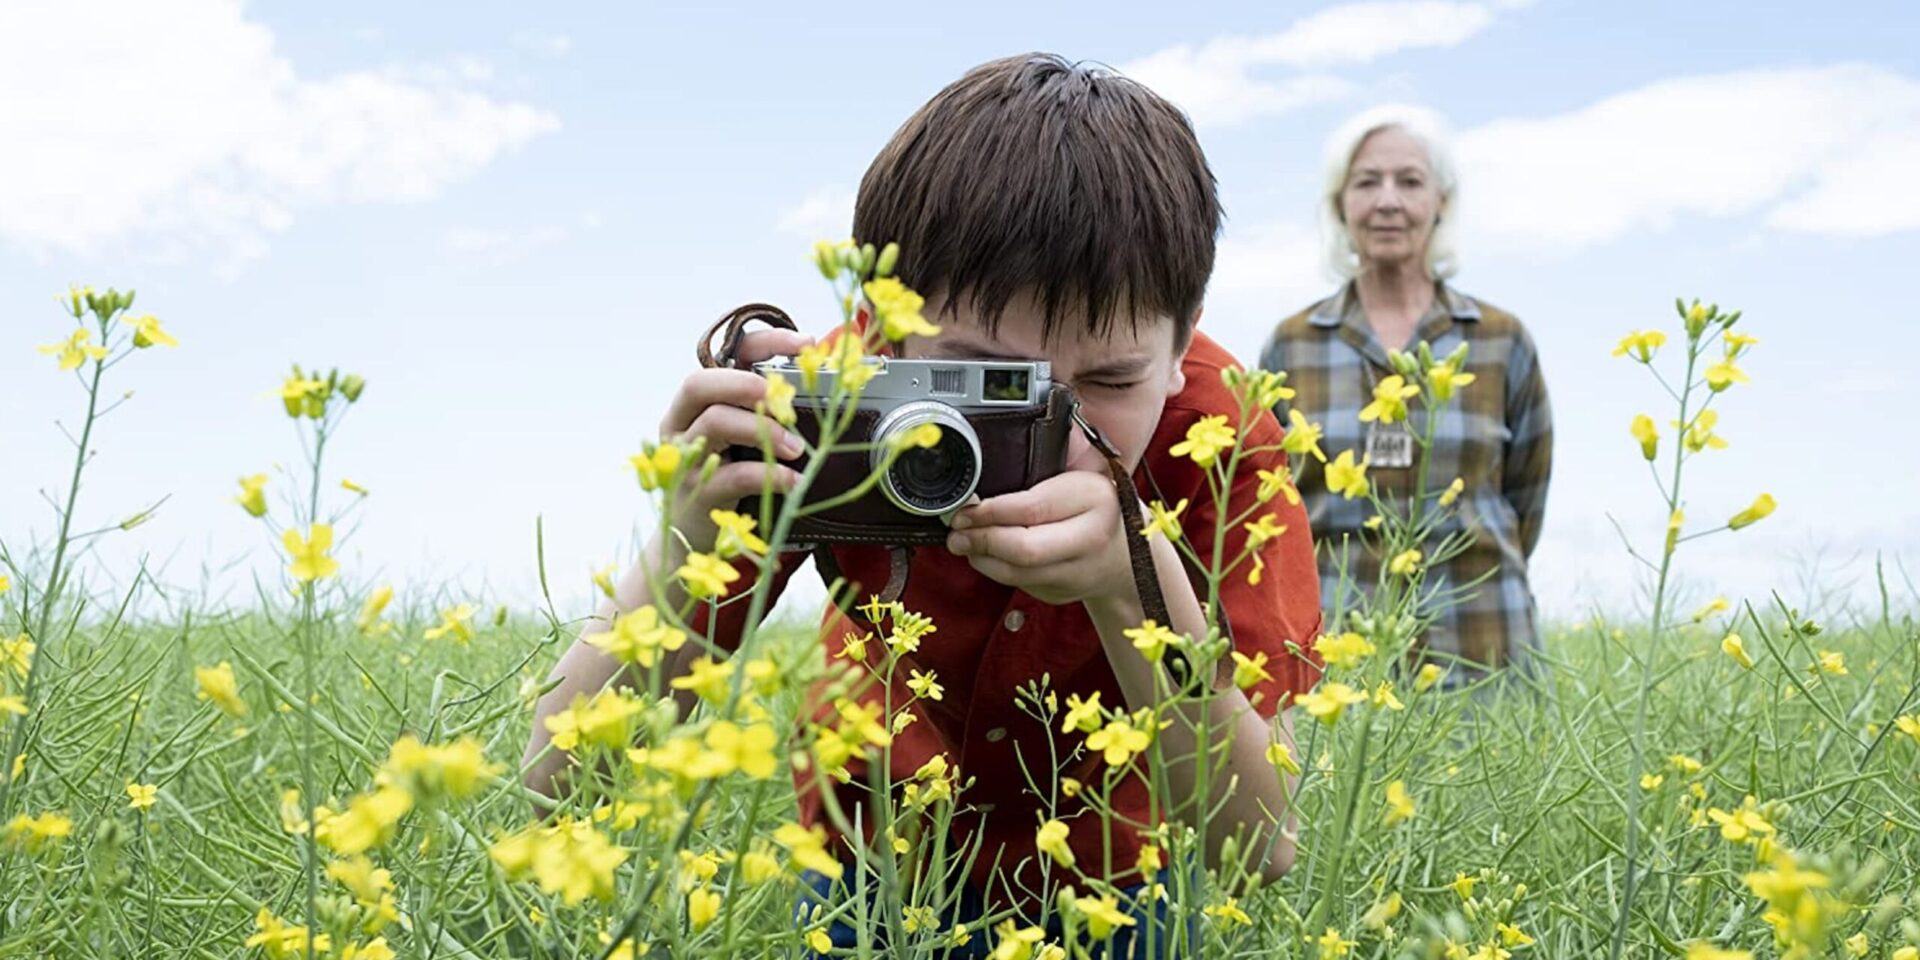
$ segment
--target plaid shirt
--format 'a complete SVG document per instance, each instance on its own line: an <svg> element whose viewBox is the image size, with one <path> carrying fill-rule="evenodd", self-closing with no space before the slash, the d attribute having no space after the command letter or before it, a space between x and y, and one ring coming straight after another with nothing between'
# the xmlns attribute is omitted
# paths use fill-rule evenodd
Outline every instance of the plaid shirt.
<svg viewBox="0 0 1920 960"><path fill-rule="evenodd" d="M1539 645L1535 605L1527 580L1527 561L1539 538L1551 467L1552 433L1548 399L1534 344L1522 324L1512 315L1438 284L1434 303L1418 325L1413 342L1428 341L1435 355L1445 356L1463 342L1471 344L1466 368L1477 380L1457 393L1436 427L1428 478L1429 490L1440 490L1458 475L1466 485L1455 512L1435 536L1467 529L1475 538L1466 552L1429 570L1427 587L1447 590L1485 576L1459 604L1439 614L1423 641L1428 649L1496 666L1522 665ZM1358 416L1379 379L1392 373L1387 354L1365 318L1351 282L1338 293L1281 322L1262 352L1261 367L1287 371L1296 396L1276 410L1284 423L1289 405L1325 428L1324 448L1365 453L1365 428ZM1381 559L1361 546L1364 521L1373 513L1365 499L1348 500L1327 491L1323 465L1307 457L1299 484L1315 540L1328 549L1321 557L1322 601L1333 611L1343 561L1355 581L1369 589L1377 580ZM1370 466L1368 476L1383 497L1408 496L1415 481L1414 468L1389 469ZM1424 429L1424 412L1415 404L1411 429Z"/></svg>

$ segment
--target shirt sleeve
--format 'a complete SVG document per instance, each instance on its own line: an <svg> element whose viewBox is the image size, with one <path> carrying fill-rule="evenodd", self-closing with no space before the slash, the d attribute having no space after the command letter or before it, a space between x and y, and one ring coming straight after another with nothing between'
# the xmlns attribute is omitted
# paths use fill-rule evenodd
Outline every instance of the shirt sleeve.
<svg viewBox="0 0 1920 960"><path fill-rule="evenodd" d="M1519 541L1524 554L1530 556L1539 540L1551 473L1553 437L1549 400L1535 345L1523 328L1516 328L1515 341L1506 370L1506 423L1509 434L1503 457L1502 495L1507 499L1517 516Z"/></svg>
<svg viewBox="0 0 1920 960"><path fill-rule="evenodd" d="M1234 519L1251 509L1255 512L1223 531L1221 563L1228 568L1220 587L1221 618L1237 652L1248 658L1266 655L1265 669L1272 676L1246 691L1257 712L1269 719L1316 683L1322 670L1311 645L1321 626L1319 577L1305 509L1282 492L1259 504L1260 470L1287 474L1287 456L1277 448L1284 433L1270 411L1261 410L1243 432L1242 447L1249 451L1238 465L1227 500L1227 518ZM1199 558L1211 560L1221 511L1196 470L1196 494L1183 523L1183 533ZM1249 540L1247 525L1270 513L1285 532L1266 541L1255 553L1242 558ZM1222 673L1232 670L1232 661L1222 664Z"/></svg>

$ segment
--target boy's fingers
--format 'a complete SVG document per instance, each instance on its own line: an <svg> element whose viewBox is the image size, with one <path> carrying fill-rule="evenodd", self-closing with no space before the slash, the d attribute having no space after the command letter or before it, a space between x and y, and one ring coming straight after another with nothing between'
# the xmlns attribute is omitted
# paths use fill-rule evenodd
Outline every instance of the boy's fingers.
<svg viewBox="0 0 1920 960"><path fill-rule="evenodd" d="M799 438L765 416L736 406L714 405L703 410L680 436L705 438L707 450L717 452L729 446L740 446L760 449L763 435L772 438L778 458L789 459L799 456L804 450Z"/></svg>
<svg viewBox="0 0 1920 960"><path fill-rule="evenodd" d="M1034 526L1056 522L1083 512L1075 498L1059 496L1058 491L1049 488L1050 479L1027 490L1010 493L984 500L955 514L951 526L955 531L984 526Z"/></svg>
<svg viewBox="0 0 1920 960"><path fill-rule="evenodd" d="M949 533L947 543L951 552L979 559L991 558L1019 568L1031 568L1066 562L1083 554L1089 546L1091 528L1096 522L1082 515L1061 522L1045 523L1031 527L1015 526L978 527Z"/></svg>
<svg viewBox="0 0 1920 960"><path fill-rule="evenodd" d="M697 489L701 498L710 503L727 503L761 493L769 484L775 492L783 493L789 490L798 479L798 472L778 464L770 465L760 462L741 461L720 466L708 480Z"/></svg>
<svg viewBox="0 0 1920 960"><path fill-rule="evenodd" d="M736 351L739 361L750 364L760 362L779 356L794 356L815 339L795 331L780 329L757 329L742 335Z"/></svg>
<svg viewBox="0 0 1920 960"><path fill-rule="evenodd" d="M685 379L676 393L661 424L660 434L665 438L684 432L704 410L719 404L749 410L765 396L766 379L749 371L716 368L696 371Z"/></svg>

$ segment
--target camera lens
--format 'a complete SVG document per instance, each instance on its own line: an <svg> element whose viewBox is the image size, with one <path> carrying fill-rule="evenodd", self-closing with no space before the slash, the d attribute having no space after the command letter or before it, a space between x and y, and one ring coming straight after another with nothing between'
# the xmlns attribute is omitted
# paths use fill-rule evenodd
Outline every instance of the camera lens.
<svg viewBox="0 0 1920 960"><path fill-rule="evenodd" d="M906 404L890 412L876 428L874 436L876 466L884 463L893 443L928 422L940 427L940 440L930 447L909 446L888 465L879 481L883 492L901 510L920 515L938 515L958 508L974 491L980 471L978 437L963 416L946 404L930 401Z"/></svg>

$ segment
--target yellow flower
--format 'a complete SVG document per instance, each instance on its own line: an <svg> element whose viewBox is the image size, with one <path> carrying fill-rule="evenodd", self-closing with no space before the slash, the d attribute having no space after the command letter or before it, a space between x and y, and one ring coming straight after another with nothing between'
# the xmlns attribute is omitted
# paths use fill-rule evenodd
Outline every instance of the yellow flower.
<svg viewBox="0 0 1920 960"><path fill-rule="evenodd" d="M588 821L563 820L551 826L529 828L496 841L489 850L490 857L511 880L534 879L545 893L558 894L564 903L571 906L591 896L603 901L612 899L614 891L614 871L629 857L627 851L615 846Z"/></svg>
<svg viewBox="0 0 1920 960"><path fill-rule="evenodd" d="M156 803L157 785L129 782L125 789L129 797L129 808L136 810L145 810L150 808Z"/></svg>
<svg viewBox="0 0 1920 960"><path fill-rule="evenodd" d="M1299 776L1303 770L1287 744L1280 742L1274 742L1269 744L1266 750L1266 760L1278 770L1290 775Z"/></svg>
<svg viewBox="0 0 1920 960"><path fill-rule="evenodd" d="M1729 519L1728 528L1735 530L1741 529L1769 516L1776 509L1776 501L1770 494L1762 493L1746 508Z"/></svg>
<svg viewBox="0 0 1920 960"><path fill-rule="evenodd" d="M1418 386L1407 384L1400 375L1390 375L1381 379L1373 389L1371 402L1360 411L1359 418L1362 422L1379 422L1389 424L1405 420L1409 413L1405 400L1419 394Z"/></svg>
<svg viewBox="0 0 1920 960"><path fill-rule="evenodd" d="M297 418L304 415L313 419L320 419L324 414L329 392L325 381L307 378L296 372L283 381L280 393L284 409L289 417Z"/></svg>
<svg viewBox="0 0 1920 960"><path fill-rule="evenodd" d="M1162 850L1156 844L1143 844L1138 851L1134 864L1135 870L1141 874L1143 878L1150 878L1158 874L1163 866Z"/></svg>
<svg viewBox="0 0 1920 960"><path fill-rule="evenodd" d="M1912 738L1916 744L1920 744L1920 716L1912 715L1903 715L1895 719L1895 725L1898 730Z"/></svg>
<svg viewBox="0 0 1920 960"><path fill-rule="evenodd" d="M1319 443L1324 434L1320 426L1310 423L1298 409L1290 409L1288 413L1289 423L1282 439L1282 450L1290 455L1308 454L1324 464L1326 457Z"/></svg>
<svg viewBox="0 0 1920 960"><path fill-rule="evenodd" d="M1904 946L1895 950L1889 960L1920 960L1920 947ZM1734 960L1749 960L1745 956L1731 959Z"/></svg>
<svg viewBox="0 0 1920 960"><path fill-rule="evenodd" d="M722 902L721 894L704 887L692 891L688 894L687 907L689 922L693 930L698 931L709 925L717 918Z"/></svg>
<svg viewBox="0 0 1920 960"><path fill-rule="evenodd" d="M1632 421L1630 431L1635 440L1639 442L1644 458L1650 462L1655 460L1657 456L1659 439L1657 428L1651 418L1644 414L1637 414Z"/></svg>
<svg viewBox="0 0 1920 960"><path fill-rule="evenodd" d="M1385 930L1392 919L1400 913L1404 902L1400 892L1394 891L1382 900L1371 905L1361 918L1361 924L1375 930Z"/></svg>
<svg viewBox="0 0 1920 960"><path fill-rule="evenodd" d="M1730 609L1730 603L1723 597L1717 597L1693 613L1692 619L1693 623L1700 623L1717 614Z"/></svg>
<svg viewBox="0 0 1920 960"><path fill-rule="evenodd" d="M663 489L671 485L677 476L684 457L680 447L672 443L663 443L647 451L629 457L629 462L636 472L640 484L643 490L651 491Z"/></svg>
<svg viewBox="0 0 1920 960"><path fill-rule="evenodd" d="M262 906L255 917L256 931L242 945L248 948L259 946L268 960L304 960L329 953L332 945L329 935L323 933L313 937L309 944L309 930L303 925L289 925L271 913L267 907Z"/></svg>
<svg viewBox="0 0 1920 960"><path fill-rule="evenodd" d="M10 588L10 578L4 574L0 574L0 594L6 593Z"/></svg>
<svg viewBox="0 0 1920 960"><path fill-rule="evenodd" d="M1730 632L1723 637L1720 645L1722 652L1732 658L1744 668L1751 670L1754 666L1754 662L1746 650L1742 638L1736 633Z"/></svg>
<svg viewBox="0 0 1920 960"><path fill-rule="evenodd" d="M1135 918L1119 909L1117 898L1106 895L1096 896L1077 896L1073 902L1075 909L1087 922L1088 933L1096 940L1108 939L1117 928L1136 925Z"/></svg>
<svg viewBox="0 0 1920 960"><path fill-rule="evenodd" d="M831 937L824 928L816 927L808 932L806 937L809 948L816 953L823 955L827 954L832 950L834 945Z"/></svg>
<svg viewBox="0 0 1920 960"><path fill-rule="evenodd" d="M153 315L148 314L126 321L134 330L133 344L137 348L147 348L157 345L176 347L180 344L177 339L162 328L160 321Z"/></svg>
<svg viewBox="0 0 1920 960"><path fill-rule="evenodd" d="M470 797L494 780L503 770L502 765L489 762L479 741L469 736L463 736L451 742L428 746L411 735L404 735L393 744L379 775L379 783L401 785L411 792L426 798L448 797L459 799Z"/></svg>
<svg viewBox="0 0 1920 960"><path fill-rule="evenodd" d="M62 813L46 812L30 817L24 814L17 815L8 823L4 832L5 838L9 843L33 853L49 848L70 836L72 831L72 821Z"/></svg>
<svg viewBox="0 0 1920 960"><path fill-rule="evenodd" d="M1715 393L1723 391L1735 383L1748 383L1751 379L1733 363L1733 356L1728 356L1720 361L1707 367L1704 373L1706 383L1710 390Z"/></svg>
<svg viewBox="0 0 1920 960"><path fill-rule="evenodd" d="M282 540L289 557L288 573L300 582L309 582L333 576L339 570L339 563L328 555L333 539L332 525L321 523L310 525L308 537L303 538L293 529L283 531Z"/></svg>
<svg viewBox="0 0 1920 960"><path fill-rule="evenodd" d="M1630 355L1639 362L1649 364L1656 350L1666 342L1666 334L1657 330L1633 331L1621 339L1611 355L1617 357Z"/></svg>
<svg viewBox="0 0 1920 960"><path fill-rule="evenodd" d="M1233 679L1235 685L1243 691L1248 690L1262 682L1273 680L1273 675L1265 668L1269 658L1265 652L1257 652L1250 658L1236 650L1230 653L1235 665Z"/></svg>
<svg viewBox="0 0 1920 960"><path fill-rule="evenodd" d="M1336 723L1347 706L1367 702L1366 694L1342 683L1330 682L1322 684L1310 693L1298 697L1297 702L1323 724L1330 725Z"/></svg>
<svg viewBox="0 0 1920 960"><path fill-rule="evenodd" d="M1414 687L1417 692L1424 692L1434 686L1445 676L1446 670L1438 664L1429 662L1422 665L1415 678Z"/></svg>
<svg viewBox="0 0 1920 960"><path fill-rule="evenodd" d="M1848 672L1842 652L1828 650L1819 650L1816 663L1811 666L1811 671L1817 674L1822 673L1838 676L1846 676Z"/></svg>
<svg viewBox="0 0 1920 960"><path fill-rule="evenodd" d="M618 660L648 668L654 667L661 651L676 651L684 645L686 636L684 632L662 621L655 606L649 604L615 617L609 631L587 634L585 641Z"/></svg>
<svg viewBox="0 0 1920 960"><path fill-rule="evenodd" d="M1170 540L1179 540L1182 534L1182 529L1179 523L1181 513L1187 508L1189 500L1183 498L1170 511L1162 501L1155 500L1149 506L1151 518L1141 529L1142 535L1150 538L1156 534L1164 535Z"/></svg>
<svg viewBox="0 0 1920 960"><path fill-rule="evenodd" d="M107 351L102 347L90 345L91 331L84 328L75 330L66 340L37 347L40 353L56 357L59 368L64 371L76 369L89 359L98 361L106 357Z"/></svg>
<svg viewBox="0 0 1920 960"><path fill-rule="evenodd" d="M1728 357L1737 357L1744 353L1749 348L1760 343L1759 338L1739 332L1729 330L1725 334L1723 339Z"/></svg>
<svg viewBox="0 0 1920 960"><path fill-rule="evenodd" d="M1065 867L1073 867L1075 860L1074 853L1068 844L1069 826L1056 819L1049 819L1037 829L1035 837L1036 848L1049 856L1059 865Z"/></svg>
<svg viewBox="0 0 1920 960"><path fill-rule="evenodd" d="M943 688L937 681L936 677L932 672L924 673L918 670L911 670L907 685L919 697L930 700L937 701L943 699Z"/></svg>
<svg viewBox="0 0 1920 960"><path fill-rule="evenodd" d="M1086 745L1089 750L1101 753L1109 766L1120 766L1129 762L1133 756L1146 750L1152 741L1149 730L1136 728L1126 717L1116 717L1109 720L1103 728L1092 733L1087 738Z"/></svg>
<svg viewBox="0 0 1920 960"><path fill-rule="evenodd" d="M1395 696L1392 681L1388 680L1381 680L1375 689L1371 699L1373 706L1396 711L1404 710L1404 704Z"/></svg>
<svg viewBox="0 0 1920 960"><path fill-rule="evenodd" d="M1284 493L1290 505L1298 506L1301 502L1300 496L1288 471L1284 469L1258 469L1256 473L1259 482L1256 493L1256 500L1262 504L1269 502L1274 496Z"/></svg>
<svg viewBox="0 0 1920 960"><path fill-rule="evenodd" d="M1340 494L1347 499L1366 496L1370 488L1366 476L1367 464L1364 459L1356 465L1353 450L1346 450L1339 454L1325 469L1325 479L1328 490Z"/></svg>
<svg viewBox="0 0 1920 960"><path fill-rule="evenodd" d="M21 633L10 639L0 640L0 681L4 681L6 673L10 672L23 680L28 676L37 646L27 633Z"/></svg>
<svg viewBox="0 0 1920 960"><path fill-rule="evenodd" d="M924 302L923 298L896 278L886 277L864 283L863 289L882 323L884 336L889 340L898 342L909 336L931 337L939 334L940 328L927 321L921 313Z"/></svg>
<svg viewBox="0 0 1920 960"><path fill-rule="evenodd" d="M1691 775L1700 771L1703 766L1700 762L1684 754L1676 754L1669 755L1667 762L1669 766L1684 775Z"/></svg>
<svg viewBox="0 0 1920 960"><path fill-rule="evenodd" d="M1343 668L1356 666L1376 652L1376 647L1361 634L1349 631L1338 635L1329 634L1323 635L1314 641L1313 648L1328 666Z"/></svg>
<svg viewBox="0 0 1920 960"><path fill-rule="evenodd" d="M1683 444L1689 452L1697 453L1707 449L1726 449L1729 445L1727 441L1713 433L1713 427L1717 424L1718 412L1713 410L1704 410L1697 415L1690 426L1684 427ZM1683 426L1675 420L1672 424L1677 430Z"/></svg>
<svg viewBox="0 0 1920 960"><path fill-rule="evenodd" d="M1452 505L1464 491L1464 482L1462 478L1456 476L1438 498L1439 505L1444 507Z"/></svg>
<svg viewBox="0 0 1920 960"><path fill-rule="evenodd" d="M1475 374L1457 371L1453 363L1442 363L1436 365L1430 370L1428 375L1434 390L1435 399L1443 403L1451 399L1455 391L1471 384L1476 378Z"/></svg>
<svg viewBox="0 0 1920 960"><path fill-rule="evenodd" d="M1394 556L1388 563L1388 570L1393 575L1410 577L1419 571L1423 556L1420 550L1414 549L1408 549Z"/></svg>
<svg viewBox="0 0 1920 960"><path fill-rule="evenodd" d="M1236 897L1227 897L1221 904L1213 905L1204 909L1203 913L1223 922L1229 922L1241 925L1252 925L1252 920L1238 905Z"/></svg>
<svg viewBox="0 0 1920 960"><path fill-rule="evenodd" d="M1076 731L1090 733L1100 728L1102 716L1100 702L1100 694L1097 690L1084 700L1077 694L1070 694L1067 699L1068 709L1064 717L1061 729L1062 733Z"/></svg>
<svg viewBox="0 0 1920 960"><path fill-rule="evenodd" d="M825 850L825 831L821 827L803 828L798 823L788 822L777 828L773 834L773 841L788 850L790 860L795 868L814 871L830 879L839 879L844 871L840 862Z"/></svg>
<svg viewBox="0 0 1920 960"><path fill-rule="evenodd" d="M1131 640L1134 646L1150 662L1157 663L1162 660L1165 650L1170 646L1178 647L1182 640L1181 636L1152 620L1146 620L1141 627L1123 629L1123 636Z"/></svg>
<svg viewBox="0 0 1920 960"><path fill-rule="evenodd" d="M1252 551L1258 551L1269 541L1286 533L1289 527L1279 522L1273 514L1263 514L1255 521L1243 524L1243 528L1248 535L1247 548Z"/></svg>
<svg viewBox="0 0 1920 960"><path fill-rule="evenodd" d="M1045 937L1045 931L1039 926L1020 927L1010 918L995 927L995 933L998 939L995 947L989 956L989 960L1033 960L1035 955L1034 948Z"/></svg>
<svg viewBox="0 0 1920 960"><path fill-rule="evenodd" d="M1497 924L1496 928L1504 946L1519 946L1530 945L1535 942L1533 938L1525 933L1516 925L1502 922Z"/></svg>
<svg viewBox="0 0 1920 960"><path fill-rule="evenodd" d="M1671 554L1677 545L1685 520L1684 511L1679 508L1675 508L1670 515L1667 527L1664 549L1666 553Z"/></svg>
<svg viewBox="0 0 1920 960"><path fill-rule="evenodd" d="M212 667L196 667L194 673L198 689L197 699L211 702L224 713L235 718L246 716L249 708L238 692L237 681L230 663L224 660Z"/></svg>
<svg viewBox="0 0 1920 960"><path fill-rule="evenodd" d="M713 509L709 511L709 517L715 525L718 532L713 553L722 559L728 559L744 553L764 557L770 546L753 532L758 521L730 510Z"/></svg>
<svg viewBox="0 0 1920 960"><path fill-rule="evenodd" d="M1416 804L1406 790L1402 780L1393 780L1386 787L1385 801L1387 809L1384 818L1385 825L1391 827L1415 817L1417 810Z"/></svg>
<svg viewBox="0 0 1920 960"><path fill-rule="evenodd" d="M1847 938L1842 942L1849 955L1856 958L1865 957L1869 954L1871 948L1869 939L1866 933L1862 931Z"/></svg>
<svg viewBox="0 0 1920 960"><path fill-rule="evenodd" d="M723 596L728 592L728 585L741 577L741 573L730 564L711 554L694 552L689 554L686 561L676 572L676 577L681 581L689 596L699 599Z"/></svg>
<svg viewBox="0 0 1920 960"><path fill-rule="evenodd" d="M1347 956L1356 942L1343 939L1338 928L1328 927L1320 937L1305 937L1306 942L1315 946L1317 960L1337 960L1341 957Z"/></svg>
<svg viewBox="0 0 1920 960"><path fill-rule="evenodd" d="M1758 811L1756 798L1748 794L1741 806L1730 811L1711 807L1707 812L1710 819L1720 825L1720 832L1724 839L1736 843L1745 842L1773 834L1776 828Z"/></svg>
<svg viewBox="0 0 1920 960"><path fill-rule="evenodd" d="M798 392L791 382L778 372L767 374L765 398L763 404L766 413L782 425L793 426L797 416L792 403Z"/></svg>
<svg viewBox="0 0 1920 960"><path fill-rule="evenodd" d="M644 705L616 690L596 692L591 698L577 693L568 707L545 718L543 724L552 737L555 749L570 753L583 744L615 749L627 746L631 741L630 720L644 709Z"/></svg>
<svg viewBox="0 0 1920 960"><path fill-rule="evenodd" d="M358 854L388 842L397 830L399 820L412 809L414 801L411 793L399 787L383 786L352 798L343 812L335 813L316 807L314 835L317 842L344 856Z"/></svg>
<svg viewBox="0 0 1920 960"><path fill-rule="evenodd" d="M357 629L364 634L373 634L386 632L391 626L383 622L381 616L393 597L394 591L390 585L381 585L372 592L364 603L355 621Z"/></svg>
<svg viewBox="0 0 1920 960"><path fill-rule="evenodd" d="M1169 453L1177 457L1187 457L1202 468L1210 468L1215 464L1221 452L1232 447L1236 440L1235 428L1228 425L1226 415L1205 416L1188 428L1185 439L1170 448Z"/></svg>
<svg viewBox="0 0 1920 960"><path fill-rule="evenodd" d="M471 619L476 610L470 603L461 603L455 606L441 611L441 623L424 631L423 638L430 641L446 636L464 645L472 640L475 634Z"/></svg>
<svg viewBox="0 0 1920 960"><path fill-rule="evenodd" d="M363 497L369 495L370 491L362 485L348 478L342 478L340 486L344 489Z"/></svg>
<svg viewBox="0 0 1920 960"><path fill-rule="evenodd" d="M1650 792L1658 789L1664 781L1664 775L1650 773L1646 773L1641 776L1639 783L1641 788L1645 791Z"/></svg>
<svg viewBox="0 0 1920 960"><path fill-rule="evenodd" d="M255 474L240 478L241 494L233 499L249 514L255 517L263 516L268 508L263 490L269 477L265 474Z"/></svg>
<svg viewBox="0 0 1920 960"><path fill-rule="evenodd" d="M1463 901L1471 899L1477 879L1461 872L1456 872L1456 876L1449 886Z"/></svg>
<svg viewBox="0 0 1920 960"><path fill-rule="evenodd" d="M695 658L688 666L687 672L671 681L671 686L675 689L691 690L702 699L717 705L727 700L734 665L732 660L715 661L704 654Z"/></svg>

